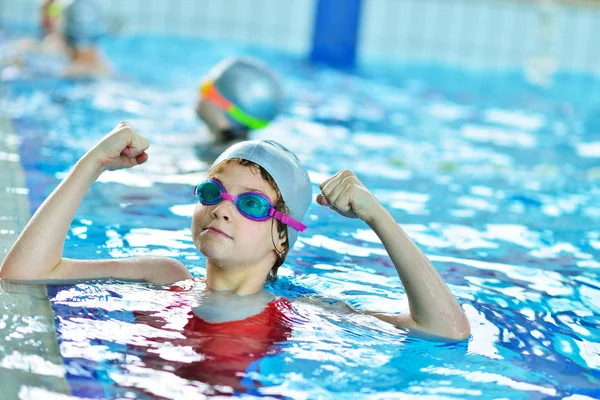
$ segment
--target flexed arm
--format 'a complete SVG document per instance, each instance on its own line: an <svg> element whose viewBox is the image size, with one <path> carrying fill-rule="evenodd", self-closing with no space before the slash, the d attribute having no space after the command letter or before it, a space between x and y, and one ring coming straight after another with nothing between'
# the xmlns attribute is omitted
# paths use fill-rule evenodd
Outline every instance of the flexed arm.
<svg viewBox="0 0 600 400"><path fill-rule="evenodd" d="M391 315L383 313L371 313L376 317L396 326L415 330L452 340L464 340L470 336L470 327L467 317L451 292L427 257L408 236L379 202L372 193L368 191L352 171L342 170L319 185L323 193L318 195L317 202L324 206L329 206L341 215L351 218L359 218L367 223L381 240L396 269L407 295L410 309L410 315Z"/></svg>
<svg viewBox="0 0 600 400"><path fill-rule="evenodd" d="M62 259L63 249L68 229L83 198L96 179L105 171L132 167L145 162L149 158L145 151L149 146L149 141L133 129L130 124L121 122L95 146L82 157L68 175L42 204L30 220L4 260L0 269L0 278L24 280L69 279L113 277L157 281L155 274L148 275L152 268L152 264L161 269L169 263L180 270L183 266L175 260L159 260L149 257L143 270L135 259L121 260L90 261Z"/></svg>

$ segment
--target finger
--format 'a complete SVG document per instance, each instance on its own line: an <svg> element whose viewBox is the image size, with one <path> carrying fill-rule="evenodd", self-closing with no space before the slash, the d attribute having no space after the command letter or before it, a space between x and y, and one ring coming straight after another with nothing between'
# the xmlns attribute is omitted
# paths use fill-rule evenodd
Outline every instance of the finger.
<svg viewBox="0 0 600 400"><path fill-rule="evenodd" d="M136 158L137 157L129 157L122 155L121 155L118 160L118 164L114 164L111 170L116 170L126 168L130 168L139 164Z"/></svg>
<svg viewBox="0 0 600 400"><path fill-rule="evenodd" d="M327 199L329 203L333 202L332 195L333 191L338 187L342 180L340 176L336 176L335 178L331 180L321 189L323 196Z"/></svg>
<svg viewBox="0 0 600 400"><path fill-rule="evenodd" d="M113 128L112 132L118 132L128 128L131 128L131 126L128 122L124 121L121 121Z"/></svg>
<svg viewBox="0 0 600 400"><path fill-rule="evenodd" d="M344 177L350 174L354 174L348 170L340 170L340 171L325 181L320 185L322 192L328 199L330 194L334 190Z"/></svg>
<svg viewBox="0 0 600 400"><path fill-rule="evenodd" d="M141 141L141 146L145 148L146 149L150 147L150 141L144 136L140 134L137 134Z"/></svg>
<svg viewBox="0 0 600 400"><path fill-rule="evenodd" d="M356 187L352 179L345 179L343 185L344 189L336 198L336 202L334 203L338 209L347 213L352 211L352 204L354 200Z"/></svg>
<svg viewBox="0 0 600 400"><path fill-rule="evenodd" d="M137 165L145 163L148 159L148 154L144 152L134 157L121 157L126 167L133 167Z"/></svg>
<svg viewBox="0 0 600 400"><path fill-rule="evenodd" d="M132 148L128 147L127 147L121 151L121 155L125 157L130 158L135 157L135 155L133 153L133 152Z"/></svg>
<svg viewBox="0 0 600 400"><path fill-rule="evenodd" d="M135 158L143 153L148 149L143 147L139 148L134 146L130 146L122 150L121 155L130 158Z"/></svg>
<svg viewBox="0 0 600 400"><path fill-rule="evenodd" d="M346 212L351 210L351 205L349 201L350 192L355 182L355 176L345 176L341 181L339 185L334 189L328 197L329 201L335 205L339 209Z"/></svg>
<svg viewBox="0 0 600 400"><path fill-rule="evenodd" d="M336 205L332 203L322 194L318 194L316 199L317 203L321 205L329 208L339 213L342 213L342 215L346 215L346 213L335 206Z"/></svg>
<svg viewBox="0 0 600 400"><path fill-rule="evenodd" d="M150 142L145 138L137 133L132 139L128 146L122 150L121 154L127 157L136 157L141 154L149 148Z"/></svg>
<svg viewBox="0 0 600 400"><path fill-rule="evenodd" d="M329 183L333 180L335 179L345 171L343 170L338 171L338 172L322 182L319 187L322 189Z"/></svg>
<svg viewBox="0 0 600 400"><path fill-rule="evenodd" d="M148 154L145 152L144 152L139 155L135 157L135 159L138 165L141 164L145 163L148 159Z"/></svg>
<svg viewBox="0 0 600 400"><path fill-rule="evenodd" d="M323 206L330 206L330 203L326 197L322 194L318 194L316 198L316 202L319 204Z"/></svg>
<svg viewBox="0 0 600 400"><path fill-rule="evenodd" d="M340 201L339 197L346 189L349 184L354 182L356 178L354 174L350 171L342 171L342 173L338 176L337 180L330 182L326 188L328 193L324 193L329 201L335 205L338 208L345 211L349 211L349 206ZM335 186L333 185L335 182Z"/></svg>

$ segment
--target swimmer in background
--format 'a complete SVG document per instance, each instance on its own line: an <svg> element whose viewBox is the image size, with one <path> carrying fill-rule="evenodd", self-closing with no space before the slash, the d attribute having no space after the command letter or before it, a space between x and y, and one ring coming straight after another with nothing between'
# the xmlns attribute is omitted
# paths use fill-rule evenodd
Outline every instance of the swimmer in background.
<svg viewBox="0 0 600 400"><path fill-rule="evenodd" d="M15 64L33 65L34 69L46 72L53 70L60 75L68 77L89 77L109 75L111 71L98 48L98 42L105 32L98 0L44 0L41 7L41 17L40 22L43 38L41 42L29 39L20 40L17 44L17 50L20 54L16 58ZM52 55L56 58L64 57L67 61L67 66L62 65L58 66L47 58L42 58L37 62L34 57L41 54Z"/></svg>
<svg viewBox="0 0 600 400"><path fill-rule="evenodd" d="M195 109L197 115L206 125L211 135L211 144L207 147L205 142L196 147L201 158L212 157L212 160L227 147L239 141L248 140L251 131L266 127L283 109L283 94L281 82L277 75L264 63L254 58L248 57L232 57L219 62L205 77L200 87L199 94Z"/></svg>

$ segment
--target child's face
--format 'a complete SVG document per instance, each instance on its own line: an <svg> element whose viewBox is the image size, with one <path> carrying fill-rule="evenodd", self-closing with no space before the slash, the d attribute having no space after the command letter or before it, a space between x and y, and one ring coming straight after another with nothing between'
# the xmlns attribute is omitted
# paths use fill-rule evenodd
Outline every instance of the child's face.
<svg viewBox="0 0 600 400"><path fill-rule="evenodd" d="M277 224L270 219L263 221L254 221L247 218L240 213L232 201L223 200L216 205L205 206L198 202L193 215L192 224L192 237L195 245L200 252L217 264L223 267L231 267L252 266L261 263L272 266L276 259L272 239L279 245L277 229ZM213 177L221 182L227 192L235 196L251 191L264 193L274 204L277 200L275 190L262 177L259 170L232 162L226 166L224 170Z"/></svg>

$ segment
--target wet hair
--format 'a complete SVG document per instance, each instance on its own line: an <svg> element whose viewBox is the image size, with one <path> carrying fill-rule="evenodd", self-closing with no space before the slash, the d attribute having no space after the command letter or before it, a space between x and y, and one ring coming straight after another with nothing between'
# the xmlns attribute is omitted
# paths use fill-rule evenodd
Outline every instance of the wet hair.
<svg viewBox="0 0 600 400"><path fill-rule="evenodd" d="M224 170L229 164L234 163L251 168L255 171L259 171L263 179L273 188L276 193L276 199L274 202L274 208L278 211L289 215L289 210L284 201L280 191L273 177L262 167L254 162L239 158L233 158L224 160L211 168L207 173L207 177L211 178ZM280 238L285 236L285 241L283 244L283 251L280 253L276 247L274 238L271 236L272 240L276 253L281 254L281 257L278 256L267 277L267 281L275 281L277 278L277 273L279 268L284 262L289 251L289 244L287 232L287 225L271 217L272 223L277 223L277 231ZM271 228L271 235L273 234Z"/></svg>

